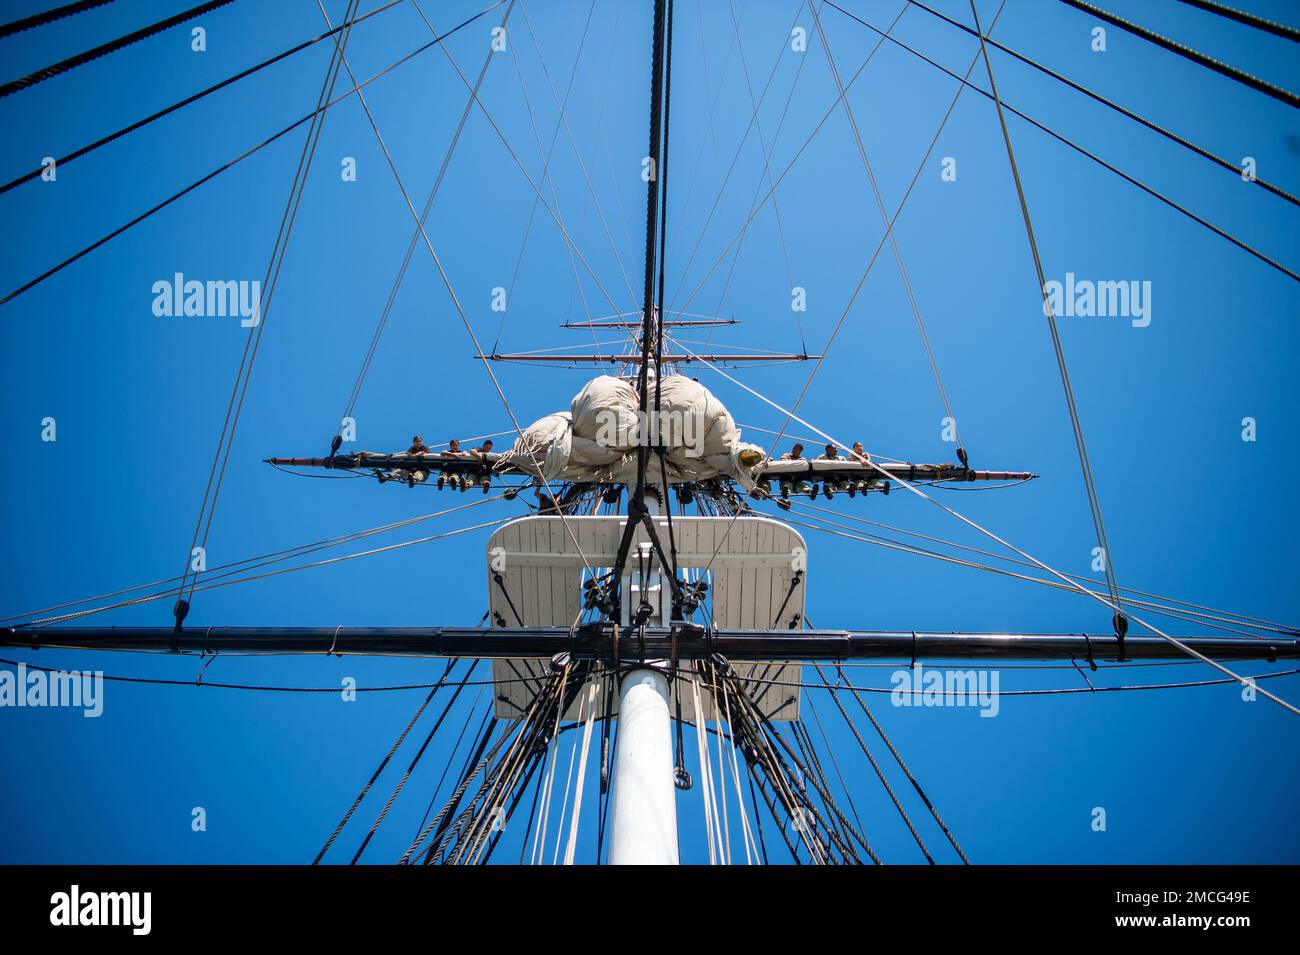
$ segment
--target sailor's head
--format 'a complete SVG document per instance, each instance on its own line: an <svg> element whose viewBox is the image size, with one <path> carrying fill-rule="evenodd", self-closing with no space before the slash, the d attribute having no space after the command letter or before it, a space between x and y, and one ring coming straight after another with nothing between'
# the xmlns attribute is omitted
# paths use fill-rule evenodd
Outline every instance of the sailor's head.
<svg viewBox="0 0 1300 955"><path fill-rule="evenodd" d="M482 443L482 450L485 452L491 452L493 447L493 442L490 438Z"/></svg>
<svg viewBox="0 0 1300 955"><path fill-rule="evenodd" d="M836 445L828 443L825 447L825 452L827 457L832 458L836 457L837 453Z"/></svg>
<svg viewBox="0 0 1300 955"><path fill-rule="evenodd" d="M853 451L858 454L862 454L864 451L862 443L860 441L853 444Z"/></svg>
<svg viewBox="0 0 1300 955"><path fill-rule="evenodd" d="M449 443L449 451L453 452L458 452L460 449L460 441L457 439L451 439Z"/></svg>
<svg viewBox="0 0 1300 955"><path fill-rule="evenodd" d="M419 434L413 435L412 442L413 445L422 445L423 443L422 438Z"/></svg>
<svg viewBox="0 0 1300 955"><path fill-rule="evenodd" d="M803 444L797 443L792 446L791 456L796 458L802 455L804 448Z"/></svg>

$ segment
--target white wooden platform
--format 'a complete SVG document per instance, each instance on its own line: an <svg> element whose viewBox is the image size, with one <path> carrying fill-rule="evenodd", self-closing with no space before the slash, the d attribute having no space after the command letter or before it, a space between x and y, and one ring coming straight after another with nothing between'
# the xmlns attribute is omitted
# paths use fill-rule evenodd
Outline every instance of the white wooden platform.
<svg viewBox="0 0 1300 955"><path fill-rule="evenodd" d="M693 619L728 629L801 629L807 580L807 548L802 536L788 526L767 517L673 517L673 528L679 567L691 582L706 574L709 601ZM488 541L486 566L492 625L569 627L585 621L581 614L583 581L589 578L588 565L599 575L613 565L627 517L619 516L532 516L513 521L499 528ZM752 682L749 688L762 710L774 719L793 720L799 716L799 688L777 684L800 682L801 665L760 663L734 664L738 676L777 683ZM496 716L509 719L522 713L537 684L514 682L497 687ZM494 660L495 679L545 678L550 666L547 659ZM684 686L681 709L684 719L695 719L691 692ZM667 518L655 517L661 542L668 543ZM644 527L638 528L633 545L649 541ZM717 719L701 694L706 719ZM566 718L577 718L576 705ZM791 588L800 569L800 582Z"/></svg>

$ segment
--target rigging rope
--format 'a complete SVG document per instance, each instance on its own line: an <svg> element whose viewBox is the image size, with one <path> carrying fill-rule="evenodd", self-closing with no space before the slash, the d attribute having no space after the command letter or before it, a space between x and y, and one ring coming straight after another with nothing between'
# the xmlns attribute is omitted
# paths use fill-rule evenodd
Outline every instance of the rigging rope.
<svg viewBox="0 0 1300 955"><path fill-rule="evenodd" d="M834 688L827 684L831 697L876 774L894 806L920 849L927 863L935 866L935 861L888 781L870 749L856 727ZM820 677L820 668L816 668Z"/></svg>
<svg viewBox="0 0 1300 955"><path fill-rule="evenodd" d="M1200 9L1273 34L1289 40L1300 41L1300 30L1258 16L1254 14L1238 10L1212 0L1179 0L1181 2Z"/></svg>
<svg viewBox="0 0 1300 955"><path fill-rule="evenodd" d="M1119 643L1119 654L1123 657L1123 637L1127 625L1122 615L1121 600L1116 581L1113 554L1109 543L1078 409L1076 402L1054 309L1046 294L1047 282L1031 219L1023 184L1020 175L980 22L974 0L970 0L976 30L980 37L980 50L987 72L1038 280L1038 288L1042 294L1057 364L1070 417L1083 480L1099 545L1102 549L1103 569L1115 613L1114 624Z"/></svg>
<svg viewBox="0 0 1300 955"><path fill-rule="evenodd" d="M318 541L214 566L205 571L205 579L213 579L211 575L220 570L226 570L248 564L260 566L356 540L419 523L457 511L504 499L504 495L496 495L440 511ZM21 613L0 617L0 626L10 621L27 619L39 614L113 597L147 588L179 581L181 577L175 576L129 587L107 593L65 602Z"/></svg>
<svg viewBox="0 0 1300 955"><path fill-rule="evenodd" d="M21 32L48 24L64 18L108 4L114 0L78 0L74 2L4 24L0 26L0 40Z"/></svg>
<svg viewBox="0 0 1300 955"><path fill-rule="evenodd" d="M341 436L344 419L352 416L381 338L387 324L399 290L419 242L419 231L415 230L412 235L403 259L378 321L370 343L336 431L336 436ZM443 158L420 217L421 224L427 220L449 165L459 143L473 105L473 95L466 102L452 138ZM476 94L485 77L488 67L494 56L494 51L489 48L473 88ZM510 13L508 8L499 26L504 29Z"/></svg>
<svg viewBox="0 0 1300 955"><path fill-rule="evenodd" d="M1243 169L1238 165L1221 157L1123 106L1082 85L1054 70L986 35L984 39L986 43L1041 72L1076 91L1081 93L1206 159L1211 161L1240 178ZM941 20L973 36L977 36L977 32L970 27L917 0L911 0L912 4ZM1300 206L1300 199L1279 187L1253 175L1249 180L1294 205ZM826 0L831 6L853 19L853 15L830 0Z"/></svg>
<svg viewBox="0 0 1300 955"><path fill-rule="evenodd" d="M1121 612L1118 604L1074 582L1070 578L950 507L925 493L917 484L887 471L872 460L867 463L883 476L894 482L968 526L1024 558L1063 582L1069 587L1109 607L1117 614ZM1245 686L1254 686L1250 679L1239 675L1136 615L1126 614L1127 618L1150 631L1185 653L1216 669ZM1258 692L1299 717L1300 708L1262 689L1256 688ZM829 434L800 419L796 419L829 442L845 446ZM703 363L742 387L746 387L704 359ZM753 393L781 411L785 411L769 399Z"/></svg>
<svg viewBox="0 0 1300 955"><path fill-rule="evenodd" d="M444 286L486 372L517 434L522 438L523 431L504 392L501 387L481 346L439 257L428 236L422 220L413 203L363 94L358 87L358 99L405 203L415 221L421 238L431 257ZM417 0L412 0L416 9L464 84L471 90L471 96L487 117L485 108L457 65L434 27L425 16ZM588 571L592 568L563 510L559 507L558 515L567 534ZM529 455L543 487L554 498L550 482L544 477L535 452L530 451ZM356 81L346 57L341 55L342 65L355 85ZM328 26L330 18L318 0L318 6ZM510 0L507 16L516 1Z"/></svg>
<svg viewBox="0 0 1300 955"><path fill-rule="evenodd" d="M196 544L205 551L233 445L261 340L269 321L270 308L315 153L323 130L324 113L317 113L310 125L261 288L262 292L257 307L258 321L247 337L201 506L190 548L186 555L180 589L184 591ZM336 39L317 104L318 111L332 97L351 32L350 26ZM173 610L178 631L185 618L198 580L197 570L188 597L179 598ZM349 0L344 16L344 20L353 19L360 0Z"/></svg>
<svg viewBox="0 0 1300 955"><path fill-rule="evenodd" d="M368 794L376 781L404 741L458 661L452 658L449 662L441 680L431 689L410 720L398 736L389 750L379 763L374 772L345 813L314 859L312 865L318 865L346 826L358 807Z"/></svg>
<svg viewBox="0 0 1300 955"><path fill-rule="evenodd" d="M1131 175L1060 133L1007 103L1002 101L1002 107L1058 141L1145 192L1151 196L1266 264L1296 281L1300 281L1300 274L1205 219L1193 211ZM891 36L892 42L950 76L964 83L958 75L924 54ZM837 7L849 17L867 28L879 33L878 28L849 12ZM972 89L990 100L994 98L992 94L978 86L968 84Z"/></svg>
<svg viewBox="0 0 1300 955"><path fill-rule="evenodd" d="M567 104L585 43L586 31L581 38L562 103L557 93L525 6L521 1L521 12L553 101L556 105L558 113L556 133L563 127L592 201L627 289L633 308L639 310L639 305L621 256L590 176L577 145L568 117ZM589 26L596 4L594 0L588 10L587 26ZM558 136L552 135L552 149Z"/></svg>
<svg viewBox="0 0 1300 955"><path fill-rule="evenodd" d="M449 30L442 36L424 44L390 64L353 88L315 110L301 117L235 157L150 208L12 291L0 299L0 306L4 305L130 229L287 134L390 72L475 21L500 5L505 0L496 0L487 7ZM341 24L341 29L347 29L348 23ZM360 19L352 19L354 25Z"/></svg>
<svg viewBox="0 0 1300 955"><path fill-rule="evenodd" d="M394 7L404 0L389 0L380 6L327 32L303 42L219 82L187 97L56 159L55 166L61 168L70 162L174 112L318 43L353 25ZM38 178L44 170L43 165L0 186L0 195L27 182Z"/></svg>
<svg viewBox="0 0 1300 955"><path fill-rule="evenodd" d="M822 25L821 19L812 0L808 0L808 5L830 69L861 160L863 165L895 259L922 340L948 423L952 428L956 444L956 453L964 466L967 462L967 454L960 436L958 421L953 412L921 311L875 176L866 152L856 118Z"/></svg>
<svg viewBox="0 0 1300 955"><path fill-rule="evenodd" d="M355 866L426 751L434 736L451 710L464 687L462 685L456 687L455 691L427 735L424 741L400 779L352 858L350 864ZM470 677L481 661L475 658L466 673L466 677Z"/></svg>
<svg viewBox="0 0 1300 955"><path fill-rule="evenodd" d="M853 689L853 695L902 770L920 798L925 805L964 864L969 865L970 861L960 847L951 831L941 818L936 808L928 797L875 716L869 709L857 691ZM850 685L841 668L837 663L837 674L842 685ZM814 666L820 679L829 686L819 666Z"/></svg>
<svg viewBox="0 0 1300 955"><path fill-rule="evenodd" d="M1192 48L1172 40L1082 0L1060 0L1068 5L1087 13L1200 65L1293 107L1300 107L1300 97L1286 89L1256 77L1220 61L1200 53Z"/></svg>
<svg viewBox="0 0 1300 955"><path fill-rule="evenodd" d="M1195 621L1208 621L1230 625L1235 624L1255 630L1295 637L1297 629L1224 611L1208 612L1214 609L1169 598L1162 599L1196 609L1185 610L1152 601L1131 598L1126 598L1131 605L1144 607L1174 618ZM822 517L809 514L807 519L851 532L839 535L828 527L794 521L790 522L830 534L864 542L883 545L919 556L927 556L1001 574L1009 573L987 564L951 558L934 551L905 544L880 535L870 534ZM1037 566L1030 562L914 532L845 514L844 518L990 558L1027 567ZM1021 579L1064 590L1077 592L1060 584L1040 578L1010 574ZM803 511L808 509L839 514L829 509L791 499L791 504ZM1225 625L1224 630L1255 638L1259 635ZM1093 579L1077 574L1065 574L1072 579L1087 583ZM1120 587L1126 593L1153 596L1129 587Z"/></svg>
<svg viewBox="0 0 1300 955"><path fill-rule="evenodd" d="M873 253L848 302L841 314L825 346L816 360L814 366L794 404L793 408L787 411L741 383L724 372L711 362L704 360L678 339L673 340L676 344L693 357L732 381L778 410L788 414L778 435L771 445L773 452L777 449L783 436L793 422L798 422L808 427L807 423L796 415L799 405L807 394L812 383L823 364L827 354L837 338L881 251L885 243L892 234L894 228L936 144L952 114L956 104L965 86L961 85L957 90L952 99L944 116L934 134L921 161L917 166L911 181L908 186ZM720 552L741 513L737 510L722 537L719 541L706 567L707 572ZM836 103L832 104L831 111L841 100L846 102L847 92L853 83L851 79L849 84L840 85ZM800 151L777 179L778 184L792 166L802 152L802 146ZM1001 1L993 22L995 25L1005 6L1005 0ZM978 61L978 54L971 62L966 75L970 75ZM770 197L775 189L775 186L766 194ZM819 123L812 135L816 135L817 129L820 129L821 123ZM821 121L823 123L829 114L829 110Z"/></svg>
<svg viewBox="0 0 1300 955"><path fill-rule="evenodd" d="M500 519L421 538L355 553L239 578L211 583L196 584L190 591L206 591L236 584L256 581L287 573L329 565L357 558L386 552L417 544L429 542L503 524L513 518ZM37 620L23 626L35 628L82 617L109 610L151 602L181 593L180 589L170 589L158 593L87 610Z"/></svg>
<svg viewBox="0 0 1300 955"><path fill-rule="evenodd" d="M6 97L122 49L141 40L149 38L175 26L230 4L235 0L208 0L202 4L119 38L36 71L22 78L0 85L0 98ZM17 25L12 25L6 29L16 26L21 30L23 21L19 21Z"/></svg>

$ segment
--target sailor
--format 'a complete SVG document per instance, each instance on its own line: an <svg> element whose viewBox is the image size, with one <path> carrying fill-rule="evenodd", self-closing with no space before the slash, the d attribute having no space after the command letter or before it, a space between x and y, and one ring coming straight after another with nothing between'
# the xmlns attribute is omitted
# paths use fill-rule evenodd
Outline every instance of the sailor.
<svg viewBox="0 0 1300 955"><path fill-rule="evenodd" d="M809 486L807 482L802 480L793 480L791 475L783 475L780 480L781 494L782 499L789 499L792 484L795 488L795 493L805 493ZM803 455L804 447L801 443L795 443L790 451L780 457L781 461L805 460Z"/></svg>
<svg viewBox="0 0 1300 955"><path fill-rule="evenodd" d="M485 494L489 492L491 485L491 475L492 465L488 457L493 451L493 443L492 439L487 439L479 446L471 449L469 453L479 461L482 468L482 472L479 483Z"/></svg>
<svg viewBox="0 0 1300 955"><path fill-rule="evenodd" d="M541 477L534 477L533 482L533 491L537 501L538 514L556 513L561 513L558 504Z"/></svg>
<svg viewBox="0 0 1300 955"><path fill-rule="evenodd" d="M454 490L458 488L463 491L468 487L468 480L466 476L458 472L444 470L438 480L438 488L442 488L445 482ZM448 449L442 453L443 457L459 458L467 456L462 452L459 439L450 439Z"/></svg>
<svg viewBox="0 0 1300 955"><path fill-rule="evenodd" d="M851 497L858 491L866 493L874 478L871 472L874 470L868 467L868 474L862 479L848 483L848 492ZM857 441L853 445L849 458L865 465L870 465L872 459L869 453L865 451L861 442Z"/></svg>
<svg viewBox="0 0 1300 955"><path fill-rule="evenodd" d="M412 488L418 483L424 482L428 476L428 471L421 469L408 470L404 469L393 469L380 476L381 483L387 480L404 481ZM415 434L412 439L412 443L405 453L407 456L418 455L426 455L432 453L419 434Z"/></svg>
<svg viewBox="0 0 1300 955"><path fill-rule="evenodd" d="M847 489L849 483L841 479L828 478L823 481L824 490L828 500L832 498L835 491ZM846 459L839 457L837 445L828 442L825 446L825 452L817 459L823 461L842 462ZM814 486L812 498L816 498L816 487Z"/></svg>

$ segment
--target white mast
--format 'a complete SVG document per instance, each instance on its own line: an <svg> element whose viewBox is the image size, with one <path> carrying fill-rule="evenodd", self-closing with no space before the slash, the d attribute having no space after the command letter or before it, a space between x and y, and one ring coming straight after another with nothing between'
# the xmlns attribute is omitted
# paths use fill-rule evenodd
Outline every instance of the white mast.
<svg viewBox="0 0 1300 955"><path fill-rule="evenodd" d="M669 686L667 678L660 669L649 666L632 670L623 678L620 689L619 724L610 811L610 842L608 860L611 865L641 864L674 865L679 862L673 759L669 712Z"/></svg>

